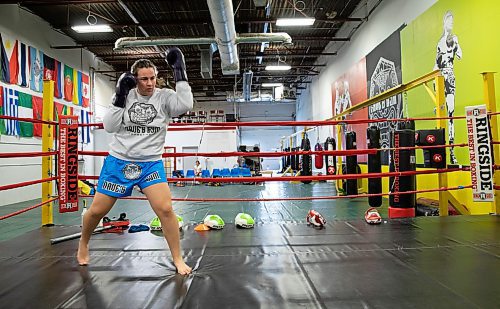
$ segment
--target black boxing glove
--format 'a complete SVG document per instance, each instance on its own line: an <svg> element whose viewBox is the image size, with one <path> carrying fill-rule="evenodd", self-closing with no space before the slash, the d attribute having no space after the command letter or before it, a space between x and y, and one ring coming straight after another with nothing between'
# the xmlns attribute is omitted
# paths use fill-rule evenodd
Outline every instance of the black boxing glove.
<svg viewBox="0 0 500 309"><path fill-rule="evenodd" d="M123 108L125 107L126 99L128 94L131 89L135 88L137 83L135 78L133 74L129 72L126 72L121 75L117 82L116 88L115 91L115 95L112 102L113 105L118 107Z"/></svg>
<svg viewBox="0 0 500 309"><path fill-rule="evenodd" d="M185 63L184 56L180 49L176 47L172 47L174 48L169 48L166 53L166 59L168 64L172 67L173 71L174 80L177 82L178 81L188 81L186 73Z"/></svg>

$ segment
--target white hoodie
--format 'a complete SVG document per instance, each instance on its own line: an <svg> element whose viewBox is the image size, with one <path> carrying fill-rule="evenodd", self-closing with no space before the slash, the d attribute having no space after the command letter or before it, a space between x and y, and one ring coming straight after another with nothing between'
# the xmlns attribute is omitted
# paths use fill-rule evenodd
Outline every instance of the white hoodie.
<svg viewBox="0 0 500 309"><path fill-rule="evenodd" d="M136 88L131 90L127 97L125 108L122 108L111 105L110 106L103 120L104 129L109 133L114 133L110 147L110 154L115 157L123 160L144 162L160 160L164 149L166 132L170 118L184 113L192 109L193 105L193 96L189 84L183 80L176 83L176 91L168 89L161 89L155 88L153 95L149 97L140 95Z"/></svg>

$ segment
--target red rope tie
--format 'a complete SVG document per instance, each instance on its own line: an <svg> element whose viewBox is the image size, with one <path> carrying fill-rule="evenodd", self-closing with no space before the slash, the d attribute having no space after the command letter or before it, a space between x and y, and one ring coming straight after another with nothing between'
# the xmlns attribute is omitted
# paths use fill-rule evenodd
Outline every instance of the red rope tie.
<svg viewBox="0 0 500 309"><path fill-rule="evenodd" d="M39 207L49 203L52 202L58 198L53 198L46 201L35 205L24 209L19 210L15 212L2 216L0 216L0 221L28 211Z"/></svg>
<svg viewBox="0 0 500 309"><path fill-rule="evenodd" d="M8 185L0 186L0 191L12 189L26 186L40 183L52 181L58 179L58 177L49 177L51 178L46 178L38 180L29 181L18 183Z"/></svg>

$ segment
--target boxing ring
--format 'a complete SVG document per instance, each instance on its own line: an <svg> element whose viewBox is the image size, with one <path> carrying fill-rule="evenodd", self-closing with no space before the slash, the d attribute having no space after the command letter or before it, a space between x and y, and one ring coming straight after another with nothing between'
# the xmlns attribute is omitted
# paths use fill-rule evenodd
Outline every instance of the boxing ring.
<svg viewBox="0 0 500 309"><path fill-rule="evenodd" d="M42 182L44 195L40 203L12 213L0 215L0 232L4 222L33 211L41 211L43 226L15 238L0 242L0 295L4 306L11 308L39 307L48 308L194 308L202 307L241 308L350 308L364 307L403 308L431 306L461 308L497 306L500 301L498 282L500 275L498 268L500 227L498 216L487 215L465 216L447 216L451 192L471 192L471 185L450 186L447 177L470 172L470 167L458 166L433 169L419 169L414 171L372 172L311 176L201 178L184 179L186 186L172 189L174 208L188 223L181 231L181 244L186 261L194 270L193 274L185 277L176 274L163 235L153 232L131 233L103 233L94 235L91 242L91 264L87 267L78 267L75 256L78 240L71 240L51 245L50 239L78 232L79 213L74 217L75 224L53 225L52 204L58 200L49 186L61 176L47 171L49 177L0 187L3 191ZM388 218L388 198L383 199L380 212L384 220L381 225L368 225L361 219L370 197L422 194L433 192L439 195L440 217ZM426 177L432 174L439 180L439 186L433 189L339 195L339 181L413 176ZM135 193L132 197L121 199L115 207L117 212L125 211L132 221L145 222L153 215L142 195ZM342 156L373 155L380 149L354 149L344 150L279 152L251 154L263 157L298 155L336 155L339 162ZM214 123L214 126L248 126L291 125L308 127L349 123L353 125L369 122L332 119L327 121L282 123ZM210 211L218 213L228 223L222 231L194 232L194 227ZM52 157L60 153L46 144L41 152L0 154L0 158L43 156L44 168L51 172ZM436 98L439 104L441 76L428 77L390 90L377 99L410 89L433 79L437 80ZM318 210L327 218L326 228L318 229L308 226L303 218L310 208ZM241 211L252 214L257 220L254 229L237 229L230 220ZM497 157L499 145L494 94L488 106L493 144ZM485 98L492 95L492 75L485 75ZM49 137L58 124L44 118L43 127ZM239 152L225 153L198 153L199 156L240 156ZM434 121L446 125L446 118L439 114L431 120L420 118L415 121ZM190 130L190 124L174 124L168 130ZM398 150L432 149L437 146L409 146ZM79 155L105 156L104 152L78 151ZM195 186L189 182L224 184L219 187ZM177 152L163 155L176 158L194 154ZM492 213L500 213L497 198L492 204ZM97 179L96 175L78 175L78 179ZM495 180L499 180L498 166L494 164ZM80 199L88 200L93 197L80 195ZM457 206L457 211L468 211Z"/></svg>

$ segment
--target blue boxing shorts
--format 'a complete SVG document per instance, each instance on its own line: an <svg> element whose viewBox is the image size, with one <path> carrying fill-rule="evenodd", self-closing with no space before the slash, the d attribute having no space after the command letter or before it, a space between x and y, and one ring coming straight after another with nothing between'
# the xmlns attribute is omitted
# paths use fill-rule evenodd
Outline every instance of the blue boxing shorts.
<svg viewBox="0 0 500 309"><path fill-rule="evenodd" d="M105 160L98 181L97 192L114 197L125 197L131 195L133 187L136 185L142 190L147 187L158 183L167 182L167 180L163 165L161 160L148 162L133 162L119 159L110 155L108 155Z"/></svg>

